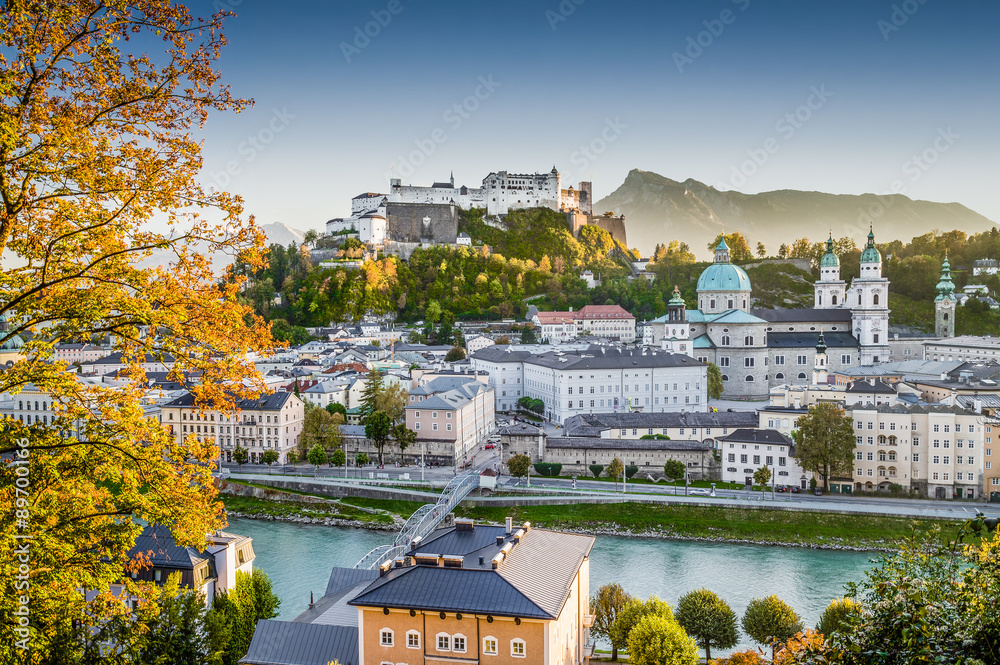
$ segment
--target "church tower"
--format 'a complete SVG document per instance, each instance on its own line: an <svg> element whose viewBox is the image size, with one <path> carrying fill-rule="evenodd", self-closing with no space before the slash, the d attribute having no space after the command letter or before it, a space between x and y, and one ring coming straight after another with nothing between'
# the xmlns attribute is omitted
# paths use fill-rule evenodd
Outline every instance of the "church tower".
<svg viewBox="0 0 1000 665"><path fill-rule="evenodd" d="M827 348L822 330L821 330L816 348L816 352L812 374L812 385L816 386L820 385L824 385L828 383L828 367Z"/></svg>
<svg viewBox="0 0 1000 665"><path fill-rule="evenodd" d="M834 243L831 233L826 243L827 249L820 262L820 279L814 284L815 309L827 309L845 307L846 283L840 279L840 268L839 259L833 249Z"/></svg>
<svg viewBox="0 0 1000 665"><path fill-rule="evenodd" d="M955 336L955 319L957 299L954 293L955 287L950 275L950 264L946 255L942 267L940 280L936 286L937 294L935 301L935 335L939 338L949 338Z"/></svg>
<svg viewBox="0 0 1000 665"><path fill-rule="evenodd" d="M861 356L860 363L865 365L888 362L890 354L888 343L888 327L889 317L888 300L889 280L881 276L882 257L875 245L875 234L870 230L867 244L860 257L860 276L852 281L852 285L847 294L847 305L851 308L853 332L860 345Z"/></svg>
<svg viewBox="0 0 1000 665"><path fill-rule="evenodd" d="M664 335L660 341L663 350L687 355L693 357L693 347L689 338L690 332L686 317L686 306L677 286L675 285L672 297L667 304L667 316L664 325Z"/></svg>

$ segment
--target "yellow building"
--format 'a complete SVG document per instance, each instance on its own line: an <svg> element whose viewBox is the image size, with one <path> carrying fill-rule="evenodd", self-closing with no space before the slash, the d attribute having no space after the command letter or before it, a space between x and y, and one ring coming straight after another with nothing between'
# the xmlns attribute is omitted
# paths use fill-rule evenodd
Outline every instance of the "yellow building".
<svg viewBox="0 0 1000 665"><path fill-rule="evenodd" d="M594 617L589 614L589 557L594 537L533 528L528 524L513 528L508 517L507 526L476 525L470 520L456 520L456 526L435 531L424 542L415 542L408 553L374 571L334 568L325 596L292 622L261 621L243 663L301 664L307 651L316 662L336 659L355 665L439 665L446 663L496 665L580 665L588 662L593 650L589 632Z"/></svg>

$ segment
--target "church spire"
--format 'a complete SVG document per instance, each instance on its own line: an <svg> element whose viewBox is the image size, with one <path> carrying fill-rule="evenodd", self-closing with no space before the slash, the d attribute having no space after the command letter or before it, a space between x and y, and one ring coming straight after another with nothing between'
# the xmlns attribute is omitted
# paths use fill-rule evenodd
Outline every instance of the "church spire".
<svg viewBox="0 0 1000 665"><path fill-rule="evenodd" d="M956 301L956 296L954 295L955 287L950 274L950 264L946 254L942 265L940 281L936 284L937 295L934 301L939 302L946 300Z"/></svg>

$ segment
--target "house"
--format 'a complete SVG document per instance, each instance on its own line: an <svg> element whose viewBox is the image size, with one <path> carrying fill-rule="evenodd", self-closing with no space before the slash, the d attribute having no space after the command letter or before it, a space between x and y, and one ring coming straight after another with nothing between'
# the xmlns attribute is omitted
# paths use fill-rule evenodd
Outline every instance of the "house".
<svg viewBox="0 0 1000 665"><path fill-rule="evenodd" d="M539 337L546 342L565 342L581 336L592 336L629 343L636 341L636 318L618 305L588 305L575 312L571 309L565 312L536 312L530 319L539 330Z"/></svg>
<svg viewBox="0 0 1000 665"><path fill-rule="evenodd" d="M472 335L465 338L465 344L467 353L471 355L496 343L492 340L484 335Z"/></svg>
<svg viewBox="0 0 1000 665"><path fill-rule="evenodd" d="M595 538L535 528L528 524L515 526L509 517L505 526L478 525L469 520L456 520L454 526L436 530L422 542L414 542L404 555L375 569L333 568L325 594L291 622L260 621L246 656L240 662L249 665L325 665L334 660L343 665L381 665L385 663L538 663L542 665L585 665L594 651L589 630L594 622L589 607L590 554Z"/></svg>
<svg viewBox="0 0 1000 665"><path fill-rule="evenodd" d="M794 443L791 438L773 429L739 429L719 440L720 450L723 456L722 469L722 481L752 485L754 472L763 466L768 467L772 475L770 485L791 485L806 489L809 476L794 459Z"/></svg>
<svg viewBox="0 0 1000 665"><path fill-rule="evenodd" d="M478 446L484 444L495 428L495 416L493 390L473 376L457 375L453 377L439 377L410 390L405 411L406 426L417 433L416 443L411 452L418 458L423 454L427 462L437 462L448 465L458 465L466 462Z"/></svg>
<svg viewBox="0 0 1000 665"><path fill-rule="evenodd" d="M638 466L637 477L642 478L663 476L665 463L670 460L678 460L685 464L690 480L718 479L718 465L715 461L710 446L700 441L657 439L618 439L559 437L544 437L544 454L541 462L562 464L562 474L590 475L590 465L597 464L606 467L617 457L626 466Z"/></svg>
<svg viewBox="0 0 1000 665"><path fill-rule="evenodd" d="M471 238L468 234L464 232L460 232L456 239L456 244L460 246L471 246L472 242Z"/></svg>

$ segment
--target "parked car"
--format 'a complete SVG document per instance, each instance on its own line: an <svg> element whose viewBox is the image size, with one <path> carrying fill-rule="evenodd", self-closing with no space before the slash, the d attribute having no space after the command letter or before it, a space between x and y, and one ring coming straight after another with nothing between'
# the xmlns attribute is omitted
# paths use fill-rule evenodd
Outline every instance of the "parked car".
<svg viewBox="0 0 1000 665"><path fill-rule="evenodd" d="M687 491L692 495L701 495L710 496L712 492L708 489L702 488L691 488Z"/></svg>
<svg viewBox="0 0 1000 665"><path fill-rule="evenodd" d="M781 493L787 492L785 486L781 485L780 485L776 487L776 492Z"/></svg>
<svg viewBox="0 0 1000 665"><path fill-rule="evenodd" d="M824 492L823 493L823 489L817 488L813 490L813 494L817 496L822 496Z"/></svg>
<svg viewBox="0 0 1000 665"><path fill-rule="evenodd" d="M790 492L793 493L800 493L801 489L797 486L791 486L790 488Z"/></svg>
<svg viewBox="0 0 1000 665"><path fill-rule="evenodd" d="M495 449L496 447L496 445L492 443L488 443L485 445L485 449L488 450Z"/></svg>

